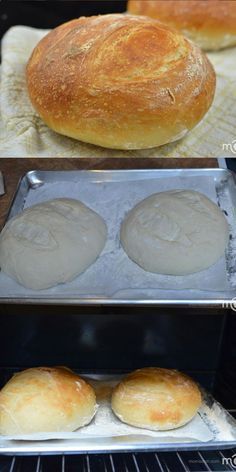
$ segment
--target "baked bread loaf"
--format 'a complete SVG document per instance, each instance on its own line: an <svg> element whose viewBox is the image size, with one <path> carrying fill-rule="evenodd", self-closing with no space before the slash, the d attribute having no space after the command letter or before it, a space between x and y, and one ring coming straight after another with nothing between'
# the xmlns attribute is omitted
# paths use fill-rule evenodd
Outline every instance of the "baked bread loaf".
<svg viewBox="0 0 236 472"><path fill-rule="evenodd" d="M189 422L196 414L201 404L201 394L199 389L195 382L186 375L175 370L171 370L151 367L137 370L127 375L115 388L112 395L112 410L121 421L137 427L153 430L168 430L180 427Z"/></svg>
<svg viewBox="0 0 236 472"><path fill-rule="evenodd" d="M229 240L229 228L225 216L218 206L201 193L189 190L173 190L154 194L138 203L127 215L121 226L121 243L128 256L145 270L149 272L171 275L186 275L207 269L223 256Z"/></svg>
<svg viewBox="0 0 236 472"><path fill-rule="evenodd" d="M195 42L202 48L206 50L217 50L236 45L236 0L129 0L128 5L128 10L131 14L142 15L146 15L152 18L157 19L170 26L175 28L180 31L189 38Z"/></svg>
<svg viewBox="0 0 236 472"><path fill-rule="evenodd" d="M48 367L40 367L24 370L14 375L0 391L0 434L5 435L15 435L36 433L43 432L70 432L89 423L95 414L97 409L95 392L92 387L71 370L64 367L46 368Z"/></svg>
<svg viewBox="0 0 236 472"><path fill-rule="evenodd" d="M32 206L8 221L0 235L0 269L25 287L36 290L45 289L61 283L69 282L89 267L97 258L105 245L107 231L105 222L99 215L78 200L62 198L52 200Z"/></svg>
<svg viewBox="0 0 236 472"><path fill-rule="evenodd" d="M29 94L32 104L45 123L56 132L88 143L110 148L129 150L151 148L175 141L181 138L202 119L212 104L215 91L215 73L208 59L201 50L176 31L150 18L120 14L110 14L73 20L58 27L40 41L33 52L27 66L27 81Z"/></svg>

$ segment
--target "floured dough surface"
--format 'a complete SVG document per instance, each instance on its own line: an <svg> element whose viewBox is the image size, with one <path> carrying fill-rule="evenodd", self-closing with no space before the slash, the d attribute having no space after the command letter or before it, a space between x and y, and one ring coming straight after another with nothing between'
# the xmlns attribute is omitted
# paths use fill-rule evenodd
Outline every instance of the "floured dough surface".
<svg viewBox="0 0 236 472"><path fill-rule="evenodd" d="M24 286L36 290L48 288L71 280L88 268L97 258L105 245L107 232L106 224L99 215L78 200L61 198L48 201L44 203L35 205L25 210L20 214L8 221L0 236L0 264L1 270Z"/></svg>
<svg viewBox="0 0 236 472"><path fill-rule="evenodd" d="M224 254L229 238L229 230L227 222L219 207L202 194L189 190L174 190L155 194L142 201L129 212L121 227L121 243L128 256L145 270L154 273L173 275L185 275L204 270L214 264Z"/></svg>

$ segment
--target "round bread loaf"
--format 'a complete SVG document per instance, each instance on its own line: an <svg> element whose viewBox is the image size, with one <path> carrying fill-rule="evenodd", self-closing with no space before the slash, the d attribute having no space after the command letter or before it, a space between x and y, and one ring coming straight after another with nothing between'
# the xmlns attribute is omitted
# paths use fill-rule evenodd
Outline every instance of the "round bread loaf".
<svg viewBox="0 0 236 472"><path fill-rule="evenodd" d="M121 243L128 256L145 270L151 272L170 275L184 275L204 270L214 264L224 254L229 238L229 229L226 219L219 207L205 196L195 191L187 190L174 190L151 195L139 203L129 212L122 224L121 231Z"/></svg>
<svg viewBox="0 0 236 472"><path fill-rule="evenodd" d="M48 288L57 284L68 282L86 270L97 258L105 245L107 231L105 222L100 216L81 202L77 200L63 198L48 201L31 207L9 220L0 235L0 269L25 287L37 290Z"/></svg>
<svg viewBox="0 0 236 472"><path fill-rule="evenodd" d="M29 95L33 105L46 124L58 133L89 143L109 148L126 149L138 149L155 147L180 139L202 119L212 104L215 91L215 73L209 61L199 48L190 42L179 33L160 23L149 18L119 14L107 15L76 19L58 27L41 40L34 50L27 66L27 79Z"/></svg>
<svg viewBox="0 0 236 472"><path fill-rule="evenodd" d="M129 0L128 6L128 10L131 14L146 15L152 18L157 19L170 26L175 28L192 40L205 50L216 50L236 45L236 0Z"/></svg>
<svg viewBox="0 0 236 472"><path fill-rule="evenodd" d="M199 389L195 382L186 375L175 370L171 370L153 367L140 369L133 372L126 376L115 388L112 395L112 409L121 421L137 427L155 430L168 430L180 427L190 421L196 414L201 404L201 394Z"/></svg>
<svg viewBox="0 0 236 472"><path fill-rule="evenodd" d="M58 367L52 368L40 367L25 370L14 375L0 392L0 434L5 435L15 435L36 433L43 432L69 432L74 430L89 423L95 414L97 409L96 398L93 388L77 375L70 370L64 367Z"/></svg>

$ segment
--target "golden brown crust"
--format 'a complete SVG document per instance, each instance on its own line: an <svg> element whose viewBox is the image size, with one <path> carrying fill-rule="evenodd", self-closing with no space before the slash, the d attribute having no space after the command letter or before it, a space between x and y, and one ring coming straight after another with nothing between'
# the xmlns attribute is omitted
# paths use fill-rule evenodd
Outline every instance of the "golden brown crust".
<svg viewBox="0 0 236 472"><path fill-rule="evenodd" d="M181 138L201 120L211 105L215 90L215 73L206 56L180 34L152 19L135 16L118 14L77 19L62 25L51 32L39 42L30 59L27 68L27 79L29 94L33 105L41 117L51 128L60 133L87 142L110 148L127 149L138 149L155 147Z"/></svg>
<svg viewBox="0 0 236 472"><path fill-rule="evenodd" d="M96 397L93 388L71 370L64 367L40 367L24 370L14 375L3 388L0 393L0 434L7 435L27 434L41 432L72 431L83 425L88 423L94 415L96 407Z"/></svg>
<svg viewBox="0 0 236 472"><path fill-rule="evenodd" d="M141 0L129 0L128 5L128 10L131 14L142 15L146 15L152 18L157 19L179 30L200 45L203 49L210 50L215 50L230 46L236 45L236 0Z"/></svg>
<svg viewBox="0 0 236 472"><path fill-rule="evenodd" d="M179 427L191 420L196 413L201 403L201 393L195 382L186 375L175 370L156 368L145 368L134 371L123 379L113 391L112 400L112 408L114 412L123 422L140 427L155 430L166 430Z"/></svg>

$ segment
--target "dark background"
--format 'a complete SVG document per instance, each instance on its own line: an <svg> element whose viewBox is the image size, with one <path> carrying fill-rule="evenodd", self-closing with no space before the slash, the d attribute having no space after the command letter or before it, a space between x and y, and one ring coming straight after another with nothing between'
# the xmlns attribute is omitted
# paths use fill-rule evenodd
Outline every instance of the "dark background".
<svg viewBox="0 0 236 472"><path fill-rule="evenodd" d="M77 17L84 16L88 16L100 14L125 12L126 8L126 1L120 0L78 0L70 1L64 0L48 1L44 0L24 1L0 1L0 38L11 26L20 24L40 28L53 28L64 22Z"/></svg>

